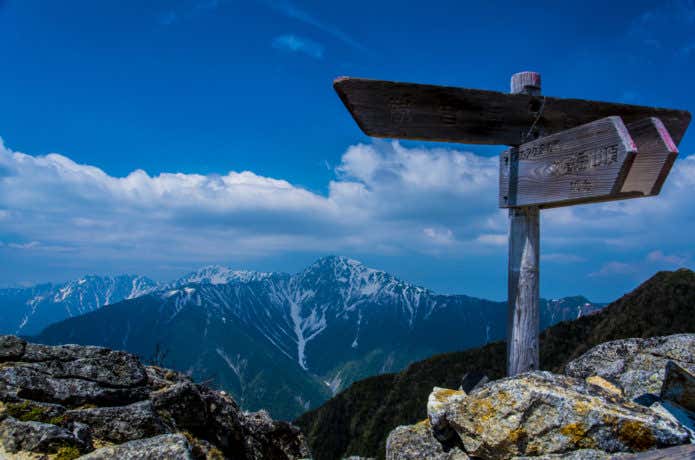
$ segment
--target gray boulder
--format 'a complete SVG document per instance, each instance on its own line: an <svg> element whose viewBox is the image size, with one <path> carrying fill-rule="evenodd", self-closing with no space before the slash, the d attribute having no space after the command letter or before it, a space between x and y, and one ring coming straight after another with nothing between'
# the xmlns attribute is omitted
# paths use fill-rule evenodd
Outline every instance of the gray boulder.
<svg viewBox="0 0 695 460"><path fill-rule="evenodd" d="M125 406L92 408L67 411L64 415L65 420L69 422L78 422L89 426L94 436L101 440L116 443L121 443L137 439L146 438L172 431L172 427L167 426L160 416L155 412L151 401L143 401Z"/></svg>
<svg viewBox="0 0 695 460"><path fill-rule="evenodd" d="M245 414L228 394L195 383L187 376L179 372L154 366L143 366L135 355L99 347L71 345L51 346L27 343L16 337L0 335L0 457L17 454L21 458L29 452L55 452L61 457L91 450L93 436L95 441L118 444L97 450L87 458L194 458L249 460L293 460L310 456L305 440L297 428L286 422L273 421L265 412Z"/></svg>
<svg viewBox="0 0 695 460"><path fill-rule="evenodd" d="M662 400L672 401L688 411L695 412L695 376L672 361L669 361L666 366L664 379L660 394Z"/></svg>
<svg viewBox="0 0 695 460"><path fill-rule="evenodd" d="M157 412L171 420L179 430L187 430L193 433L197 434L208 429L209 425L208 423L209 417L207 405L202 396L198 386L190 382L180 382L151 393L150 397Z"/></svg>
<svg viewBox="0 0 695 460"><path fill-rule="evenodd" d="M15 360L21 357L24 353L26 342L18 337L6 335L0 335L0 362L8 360Z"/></svg>
<svg viewBox="0 0 695 460"><path fill-rule="evenodd" d="M194 460L191 450L191 446L183 434L166 434L159 436L131 441L115 446L100 448L86 455L79 457L80 460L188 460Z"/></svg>
<svg viewBox="0 0 695 460"><path fill-rule="evenodd" d="M418 424L407 426L400 426L391 431L386 443L386 460L468 460L469 456L458 447L453 447L446 451L442 445L434 436L428 419Z"/></svg>
<svg viewBox="0 0 695 460"><path fill-rule="evenodd" d="M242 420L245 436L247 456L248 460L281 459L298 459L311 456L309 449L304 437L298 428L286 422L273 420L266 411L259 411L254 413L244 414Z"/></svg>
<svg viewBox="0 0 695 460"><path fill-rule="evenodd" d="M669 336L640 339L636 338L612 341L600 344L566 365L565 372L569 376L584 378L597 375L609 381L617 383L623 390L627 398L652 402L660 392L664 379L667 362L672 361L690 372L695 372L695 334L679 334Z"/></svg>
<svg viewBox="0 0 695 460"><path fill-rule="evenodd" d="M80 451L84 451L90 448L91 440L77 427L76 432L50 424L32 421L23 422L7 416L0 424L0 441L5 451L12 453L23 451L42 453L53 453L64 447L74 447Z"/></svg>
<svg viewBox="0 0 695 460"><path fill-rule="evenodd" d="M449 398L445 413L445 423L458 434L468 455L490 459L502 459L517 456L533 456L560 453L581 449L594 449L607 452L638 451L659 447L678 445L688 441L689 434L685 428L649 409L626 400L615 394L576 378L544 372L532 372L492 382L466 396Z"/></svg>
<svg viewBox="0 0 695 460"><path fill-rule="evenodd" d="M0 368L0 400L6 401L19 398L75 406L87 404L110 405L121 405L145 399L149 392L146 387L126 388L115 388L108 386L104 386L94 381L77 378L54 377L49 373L50 366L44 366L39 363L19 363L15 365Z"/></svg>

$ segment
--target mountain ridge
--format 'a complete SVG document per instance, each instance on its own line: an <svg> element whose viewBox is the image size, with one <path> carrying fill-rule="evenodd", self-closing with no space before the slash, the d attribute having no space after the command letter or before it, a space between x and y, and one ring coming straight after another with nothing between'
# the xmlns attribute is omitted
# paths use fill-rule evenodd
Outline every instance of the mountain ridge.
<svg viewBox="0 0 695 460"><path fill-rule="evenodd" d="M49 344L71 342L124 349L145 358L155 355L155 350L168 350L168 364L200 380L213 379L251 410L267 408L278 418L292 418L324 401L354 381L376 374L398 371L412 362L437 353L473 347L504 337L506 325L506 304L462 295L442 295L420 286L405 282L386 272L370 268L353 259L333 256L321 258L296 274L231 271L224 268L208 267L139 298L126 300L50 326L35 338ZM577 311L599 308L582 297L541 302L543 325L578 315Z"/></svg>

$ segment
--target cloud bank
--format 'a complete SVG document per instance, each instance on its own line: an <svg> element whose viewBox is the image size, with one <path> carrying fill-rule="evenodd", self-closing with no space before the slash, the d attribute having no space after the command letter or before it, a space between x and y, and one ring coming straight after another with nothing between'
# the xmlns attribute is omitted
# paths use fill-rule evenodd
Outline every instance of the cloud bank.
<svg viewBox="0 0 695 460"><path fill-rule="evenodd" d="M415 253L474 261L476 257L505 257L506 251L507 216L497 208L497 159L446 148L408 148L398 143L377 142L350 146L343 155L325 195L312 192L281 179L266 177L250 171L231 171L223 175L164 173L154 176L138 169L123 177L114 177L94 166L78 164L62 154L35 156L13 151L0 142L0 254L31 254L36 262L60 259L77 265L108 261L134 261L145 266L156 264L192 264L264 257L297 252L405 255ZM695 183L695 155L678 160L660 197L544 211L542 225L544 264L581 265L586 277L611 277L688 264L692 257L692 237L688 231L695 221L695 209L688 200Z"/></svg>

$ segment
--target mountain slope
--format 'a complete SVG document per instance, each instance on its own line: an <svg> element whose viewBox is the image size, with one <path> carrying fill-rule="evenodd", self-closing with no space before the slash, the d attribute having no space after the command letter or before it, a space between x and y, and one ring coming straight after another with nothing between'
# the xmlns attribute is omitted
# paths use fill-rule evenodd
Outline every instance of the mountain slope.
<svg viewBox="0 0 695 460"><path fill-rule="evenodd" d="M295 420L308 438L317 460L340 458L349 455L378 456L383 458L385 441L389 432L398 425L412 424L427 417L424 403L433 387L457 388L465 372L483 372L492 379L503 377L505 370L505 343L497 342L475 349L439 355L411 365L401 373L381 375L357 382L316 410L307 413ZM542 369L559 370L569 361L595 345L606 341L631 337L646 337L695 331L695 272L682 269L675 272L660 272L635 290L595 314L555 325L541 334L541 365Z"/></svg>
<svg viewBox="0 0 695 460"><path fill-rule="evenodd" d="M124 275L113 277L106 277L90 275L82 278L59 285L45 284L27 288L18 288L0 289L0 334L21 334L28 335L37 333L50 324L71 317L80 315L94 310L104 305L118 302L122 300L138 297L156 289L156 282L141 276Z"/></svg>
<svg viewBox="0 0 695 460"><path fill-rule="evenodd" d="M473 347L501 338L505 335L506 304L459 295L439 295L343 257L325 257L297 274L237 272L221 267L207 267L139 300L125 302L50 326L36 339L51 344L71 342L121 348L147 358L158 345L169 349L167 365L192 373L198 379L214 378L218 384L229 391L248 409L267 408L278 418L291 418L321 403L356 380L377 374L398 371L413 362L436 353ZM542 302L543 324L597 308L583 297ZM150 325L144 329L138 323L144 315ZM246 370L243 376L238 370L242 362ZM179 320L181 316L190 317L187 322ZM283 380L282 372L292 377ZM107 335L93 331L110 331ZM279 380L284 388L276 387Z"/></svg>

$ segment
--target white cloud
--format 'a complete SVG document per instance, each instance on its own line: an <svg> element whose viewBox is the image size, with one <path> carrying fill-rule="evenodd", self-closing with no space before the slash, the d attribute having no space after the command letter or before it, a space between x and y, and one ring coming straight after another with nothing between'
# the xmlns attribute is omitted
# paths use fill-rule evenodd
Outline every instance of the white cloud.
<svg viewBox="0 0 695 460"><path fill-rule="evenodd" d="M681 266L685 264L689 258L678 255L668 255L659 250L656 250L649 253L647 257L647 261L651 262L673 266Z"/></svg>
<svg viewBox="0 0 695 460"><path fill-rule="evenodd" d="M346 150L325 195L312 192L286 181L245 171L214 175L167 173L152 176L138 169L123 177L114 177L96 167L78 164L63 155L34 156L12 151L0 144L0 242L0 253L24 248L38 265L49 259L95 271L103 261L133 261L139 266L172 266L263 257L296 252L399 255L417 253L471 259L494 256L504 263L508 221L505 211L497 209L497 159L446 148L407 148L397 142L379 142L353 145ZM689 197L695 183L695 155L677 161L660 197L542 211L542 260L554 263L586 263L582 266L602 267L579 275L639 274L688 262L692 244L690 232L695 216Z"/></svg>
<svg viewBox="0 0 695 460"><path fill-rule="evenodd" d="M621 276L634 274L638 271L637 267L631 264L620 262L614 261L606 263L602 266L600 270L593 272L588 275L591 277L601 277L614 276L618 275Z"/></svg>
<svg viewBox="0 0 695 460"><path fill-rule="evenodd" d="M258 257L295 251L337 252L346 251L379 252L430 251L442 245L461 245L488 231L496 213L494 192L496 160L445 149L407 149L398 144L382 143L372 145L356 145L347 150L326 196L311 192L284 180L266 177L247 171L215 175L164 173L154 176L138 169L123 177L114 177L93 166L78 164L63 155L34 156L12 151L0 144L0 215L13 217L0 219L0 239L9 247L32 246L45 252L72 252L75 258L157 261L169 264L186 261L192 263L238 257ZM455 202L462 212L450 212Z"/></svg>
<svg viewBox="0 0 695 460"><path fill-rule="evenodd" d="M366 51L366 48L349 35L338 28L322 21L309 12L298 7L292 2L288 0L259 0L263 3L287 17L311 26L328 34L359 51Z"/></svg>
<svg viewBox="0 0 695 460"><path fill-rule="evenodd" d="M273 39L272 46L277 49L283 50L295 53L302 53L307 55L316 59L320 59L323 57L324 49L323 45L306 38L297 36L292 34L287 34L278 36Z"/></svg>

